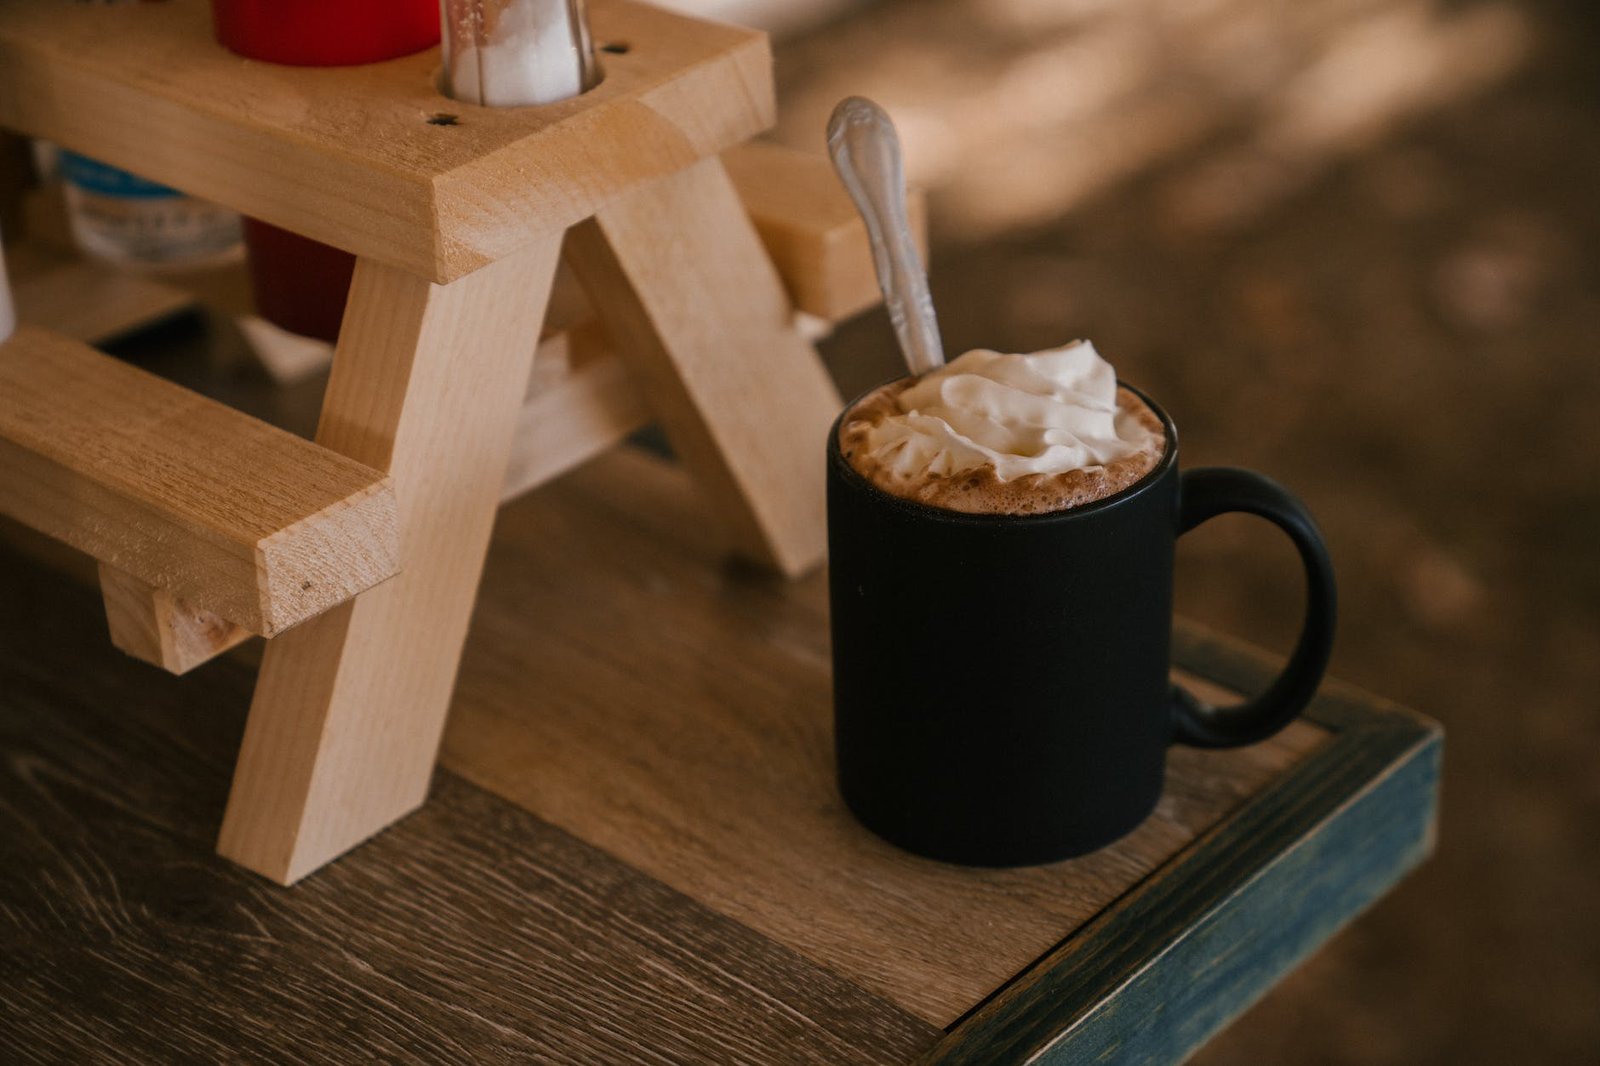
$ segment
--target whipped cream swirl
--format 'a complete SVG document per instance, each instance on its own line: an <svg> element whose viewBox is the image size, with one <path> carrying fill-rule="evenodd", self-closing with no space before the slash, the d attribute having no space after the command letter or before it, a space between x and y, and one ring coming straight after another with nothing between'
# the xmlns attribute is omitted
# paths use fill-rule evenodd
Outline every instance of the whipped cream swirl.
<svg viewBox="0 0 1600 1066"><path fill-rule="evenodd" d="M869 458L898 477L947 476L990 465L1001 482L1032 474L1054 474L1100 467L1142 452L1160 453L1165 442L1132 412L1119 411L1115 371L1086 340L1033 354L1005 354L973 349L915 383L898 396L899 413L887 416L870 429L864 445Z"/></svg>

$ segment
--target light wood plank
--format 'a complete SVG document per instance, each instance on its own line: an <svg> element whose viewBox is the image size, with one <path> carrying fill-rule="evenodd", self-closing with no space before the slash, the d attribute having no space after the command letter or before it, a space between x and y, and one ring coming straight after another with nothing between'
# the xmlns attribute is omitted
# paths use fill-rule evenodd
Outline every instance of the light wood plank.
<svg viewBox="0 0 1600 1066"><path fill-rule="evenodd" d="M792 576L814 565L824 553L822 440L842 403L812 347L794 329L792 308L719 159L706 159L678 174L642 188L612 204L572 231L568 244L569 259L653 411L714 506L736 550Z"/></svg>
<svg viewBox="0 0 1600 1066"><path fill-rule="evenodd" d="M1153 818L1126 840L1086 858L1027 870L972 870L915 858L877 839L852 820L837 795L832 761L830 676L824 575L789 583L718 567L703 534L708 517L683 472L624 447L503 509L476 638L467 649L457 709L447 734L443 764L940 1027L949 1024L1328 740L1325 730L1302 723L1264 744L1231 753L1173 749L1166 791Z"/></svg>
<svg viewBox="0 0 1600 1066"><path fill-rule="evenodd" d="M384 474L58 335L24 325L0 347L0 512L196 606L262 635L275 635L394 575L400 563L394 489Z"/></svg>
<svg viewBox="0 0 1600 1066"><path fill-rule="evenodd" d="M291 883L421 804L426 796L534 351L560 248L559 236L442 287L371 260L359 260L317 434L319 444L391 472L399 500L405 564L401 577L268 645L219 842L221 854L278 881Z"/></svg>
<svg viewBox="0 0 1600 1066"><path fill-rule="evenodd" d="M0 125L50 140L304 235L440 282L462 276L543 236L558 233L624 190L742 142L771 124L775 115L768 42L760 32L694 20L630 0L592 0L589 6L596 41L625 41L627 55L605 55L603 84L579 98L539 108L483 108L451 101L436 90L437 49L384 63L344 68L309 69L243 61L214 42L206 0L111 6L0 0ZM429 124L440 113L456 116L453 125Z"/></svg>
<svg viewBox="0 0 1600 1066"><path fill-rule="evenodd" d="M179 676L244 642L252 634L212 613L191 607L164 590L101 563L99 577L111 642L125 653Z"/></svg>
<svg viewBox="0 0 1600 1066"><path fill-rule="evenodd" d="M831 323L841 321L882 302L865 225L826 156L758 140L723 153L723 163L796 308ZM920 188L907 191L908 217L923 255L927 255L927 202Z"/></svg>

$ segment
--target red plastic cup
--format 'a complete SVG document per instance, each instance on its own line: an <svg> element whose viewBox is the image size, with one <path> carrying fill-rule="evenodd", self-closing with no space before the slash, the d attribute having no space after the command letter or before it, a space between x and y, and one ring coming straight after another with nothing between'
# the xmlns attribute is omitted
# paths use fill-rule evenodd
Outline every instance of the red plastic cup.
<svg viewBox="0 0 1600 1066"><path fill-rule="evenodd" d="M434 46L440 39L439 0L212 0L216 37L225 47L248 58L295 66L348 66L393 59ZM355 261L349 253L253 219L246 219L245 236L257 311L269 321L294 333L336 341Z"/></svg>
<svg viewBox="0 0 1600 1066"><path fill-rule="evenodd" d="M308 66L356 65L400 57L433 46L440 41L439 0L212 0L216 34L221 44L246 57L287 65Z"/></svg>

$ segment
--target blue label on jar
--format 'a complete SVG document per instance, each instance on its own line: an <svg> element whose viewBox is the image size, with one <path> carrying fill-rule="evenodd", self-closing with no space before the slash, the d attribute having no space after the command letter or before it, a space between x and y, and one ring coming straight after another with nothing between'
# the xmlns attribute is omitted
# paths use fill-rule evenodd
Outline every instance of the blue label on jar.
<svg viewBox="0 0 1600 1066"><path fill-rule="evenodd" d="M59 152L59 168L65 180L86 191L112 197L139 199L173 198L183 195L178 190L146 180L123 170L64 149Z"/></svg>

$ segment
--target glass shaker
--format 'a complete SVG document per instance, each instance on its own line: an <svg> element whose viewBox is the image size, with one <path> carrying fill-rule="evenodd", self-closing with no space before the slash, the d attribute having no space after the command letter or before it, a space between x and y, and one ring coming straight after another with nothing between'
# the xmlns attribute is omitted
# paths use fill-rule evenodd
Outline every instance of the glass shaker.
<svg viewBox="0 0 1600 1066"><path fill-rule="evenodd" d="M454 99L495 108L545 104L567 99L594 87L600 79L583 0L441 0L443 90Z"/></svg>

